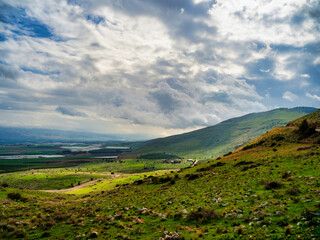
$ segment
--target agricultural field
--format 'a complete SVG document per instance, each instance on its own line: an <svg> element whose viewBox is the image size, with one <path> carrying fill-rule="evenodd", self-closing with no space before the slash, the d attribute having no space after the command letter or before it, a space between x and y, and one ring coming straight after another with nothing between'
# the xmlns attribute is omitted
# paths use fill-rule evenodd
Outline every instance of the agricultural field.
<svg viewBox="0 0 320 240"><path fill-rule="evenodd" d="M136 156L136 158L127 158L126 155L119 155L119 159L108 158L108 155L120 154L127 151L126 147L104 148L99 148L94 145L78 144L74 144L70 147L62 147L59 145L42 144L40 145L20 144L18 145L2 146L2 149L6 149L6 153L1 157L13 157L10 159L0 159L0 170L4 173L0 175L0 185L4 184L13 188L35 190L47 190L73 194L78 194L87 193L104 189L110 189L120 184L131 183L135 181L151 175L160 175L171 170L175 170L190 166L192 162L179 158L178 156L162 154L151 155L152 159L146 155L146 159ZM29 158L15 158L20 154L24 154L24 157L31 157ZM46 157L33 158L34 154L45 156ZM52 157L45 154L56 154L57 157ZM57 155L58 154L67 154L65 155Z"/></svg>
<svg viewBox="0 0 320 240"><path fill-rule="evenodd" d="M87 173L79 173L76 171L72 171L65 169L41 169L39 170L34 170L19 172L3 174L0 175L0 184L6 184L13 188L17 188L37 190L64 189L73 187L97 179L105 177L104 175L100 175Z"/></svg>
<svg viewBox="0 0 320 240"><path fill-rule="evenodd" d="M102 160L95 157L104 156L118 156L130 150L126 148L114 148L101 144L86 144L78 143L60 144L58 143L54 144L50 143L46 144L45 143L39 144L24 144L4 144L0 145L0 173L19 171L33 169L52 168L71 167L78 166L79 164L91 162L98 162Z"/></svg>

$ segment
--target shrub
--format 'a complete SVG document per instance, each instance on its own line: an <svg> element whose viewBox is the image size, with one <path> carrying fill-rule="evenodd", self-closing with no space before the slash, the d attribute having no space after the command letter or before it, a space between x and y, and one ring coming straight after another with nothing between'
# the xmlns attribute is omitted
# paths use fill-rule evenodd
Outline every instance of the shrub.
<svg viewBox="0 0 320 240"><path fill-rule="evenodd" d="M227 156L232 154L232 152L229 152L225 154L222 156Z"/></svg>
<svg viewBox="0 0 320 240"><path fill-rule="evenodd" d="M134 184L141 185L143 182L144 181L140 179L140 180L135 181Z"/></svg>
<svg viewBox="0 0 320 240"><path fill-rule="evenodd" d="M255 147L260 146L266 142L264 140L260 140L259 142L244 146L242 150L244 151Z"/></svg>
<svg viewBox="0 0 320 240"><path fill-rule="evenodd" d="M200 177L199 176L198 174L187 174L186 177L188 180L194 180Z"/></svg>
<svg viewBox="0 0 320 240"><path fill-rule="evenodd" d="M241 161L239 162L234 165L235 167L245 165L253 164L255 162L249 161Z"/></svg>
<svg viewBox="0 0 320 240"><path fill-rule="evenodd" d="M23 198L20 193L15 193L11 192L13 193L8 193L7 196L9 199L14 200L22 200Z"/></svg>
<svg viewBox="0 0 320 240"><path fill-rule="evenodd" d="M26 232L25 234L24 230L20 229L16 229L12 234L11 236L14 238L25 238L26 236Z"/></svg>
<svg viewBox="0 0 320 240"><path fill-rule="evenodd" d="M220 216L218 213L211 209L207 209L200 207L196 210L194 210L190 212L187 216L187 220L190 221L196 221L200 223L207 223L209 222L220 218Z"/></svg>
<svg viewBox="0 0 320 240"><path fill-rule="evenodd" d="M150 176L147 178L152 180L150 181L154 184L157 184L158 182L158 177L153 176Z"/></svg>
<svg viewBox="0 0 320 240"><path fill-rule="evenodd" d="M309 136L313 134L314 132L315 134L315 127L310 125L309 124L305 118L301 123L299 127L298 132L300 134L300 138L308 137Z"/></svg>
<svg viewBox="0 0 320 240"><path fill-rule="evenodd" d="M211 170L214 168L222 166L223 166L227 163L219 162L215 163L217 164L209 165L211 166L201 168L196 170L198 172L210 171Z"/></svg>
<svg viewBox="0 0 320 240"><path fill-rule="evenodd" d="M174 185L175 184L175 180L173 179L170 181L170 185Z"/></svg>
<svg viewBox="0 0 320 240"><path fill-rule="evenodd" d="M258 145L255 144L250 144L252 145L248 145L244 146L242 150L244 151L255 147Z"/></svg>
<svg viewBox="0 0 320 240"><path fill-rule="evenodd" d="M285 172L282 176L283 179L288 179L290 177L291 173L290 170L289 172Z"/></svg>
<svg viewBox="0 0 320 240"><path fill-rule="evenodd" d="M44 238L50 237L51 235L49 231L44 231L41 237Z"/></svg>
<svg viewBox="0 0 320 240"><path fill-rule="evenodd" d="M5 188L9 186L8 183L4 182L6 183L2 183L1 186Z"/></svg>
<svg viewBox="0 0 320 240"><path fill-rule="evenodd" d="M182 212L180 211L175 214L174 215L174 219L178 219L182 218Z"/></svg>
<svg viewBox="0 0 320 240"><path fill-rule="evenodd" d="M173 179L171 177L167 176L168 177L164 177L158 178L158 181L157 182L161 184L164 183L169 182Z"/></svg>
<svg viewBox="0 0 320 240"><path fill-rule="evenodd" d="M284 136L278 135L274 136L273 139L277 142L284 140Z"/></svg>
<svg viewBox="0 0 320 240"><path fill-rule="evenodd" d="M294 187L286 191L287 193L293 196L296 196L300 194L302 192L296 187Z"/></svg>
<svg viewBox="0 0 320 240"><path fill-rule="evenodd" d="M266 182L265 185L265 189L267 190L274 189L278 189L283 187L284 185L282 182L278 181L269 181L271 182Z"/></svg>

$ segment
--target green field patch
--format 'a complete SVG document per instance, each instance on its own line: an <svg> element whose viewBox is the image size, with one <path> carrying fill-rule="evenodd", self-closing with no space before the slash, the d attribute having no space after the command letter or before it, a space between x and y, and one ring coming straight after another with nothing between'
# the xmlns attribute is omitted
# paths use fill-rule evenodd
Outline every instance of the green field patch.
<svg viewBox="0 0 320 240"><path fill-rule="evenodd" d="M89 173L85 174L69 172L65 172L44 170L33 170L35 171L30 171L14 173L4 174L0 175L0 184L7 183L10 187L14 188L18 188L40 190L63 189L73 187L80 184L100 178L105 177L100 175L90 174Z"/></svg>
<svg viewBox="0 0 320 240"><path fill-rule="evenodd" d="M116 160L108 162L107 161L98 163L91 163L81 164L81 168L87 171L97 172L113 172L132 173L147 172L159 170L171 170L183 168L191 165L191 163L185 160L180 160L182 161L178 163L170 162L170 161L155 159L157 160L145 159L126 159L124 160Z"/></svg>
<svg viewBox="0 0 320 240"><path fill-rule="evenodd" d="M132 183L135 181L144 179L145 178L151 176L160 176L169 172L170 171L161 170L163 171L157 171L148 173L132 174L122 174L115 178L108 179L95 182L83 188L65 192L68 194L86 194L92 192L109 190L121 185Z"/></svg>

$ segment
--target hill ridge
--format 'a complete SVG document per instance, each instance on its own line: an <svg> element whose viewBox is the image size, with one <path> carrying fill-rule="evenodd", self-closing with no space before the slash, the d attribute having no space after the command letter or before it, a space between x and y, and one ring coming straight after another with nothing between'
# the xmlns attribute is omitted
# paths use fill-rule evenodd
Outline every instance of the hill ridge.
<svg viewBox="0 0 320 240"><path fill-rule="evenodd" d="M135 150L136 153L167 152L188 156L189 155L195 155L211 157L222 155L248 142L258 136L268 131L277 126L284 126L290 121L316 110L316 108L304 107L297 107L292 109L286 108L280 108L258 113L252 113L223 121L215 125L185 133L171 136L163 138L159 138L148 141L139 148Z"/></svg>

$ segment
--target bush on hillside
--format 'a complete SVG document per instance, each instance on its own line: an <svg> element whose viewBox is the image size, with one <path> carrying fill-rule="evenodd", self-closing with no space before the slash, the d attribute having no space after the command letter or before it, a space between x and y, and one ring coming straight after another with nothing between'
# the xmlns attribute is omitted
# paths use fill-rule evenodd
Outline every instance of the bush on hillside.
<svg viewBox="0 0 320 240"><path fill-rule="evenodd" d="M185 176L187 179L188 180L194 180L200 177L199 174L188 174Z"/></svg>
<svg viewBox="0 0 320 240"><path fill-rule="evenodd" d="M19 200L25 202L27 199L23 197L22 196L20 193L16 192L17 193L11 192L13 193L8 193L7 196L9 199L18 201Z"/></svg>
<svg viewBox="0 0 320 240"><path fill-rule="evenodd" d="M145 154L140 156L139 158L142 159L152 159L150 160L157 159L181 159L181 157L179 157L179 156L167 153L148 153L150 154Z"/></svg>
<svg viewBox="0 0 320 240"><path fill-rule="evenodd" d="M296 196L300 194L302 192L296 187L294 187L286 191L289 195Z"/></svg>
<svg viewBox="0 0 320 240"><path fill-rule="evenodd" d="M194 210L190 212L187 216L187 220L190 221L196 221L200 223L207 223L220 218L220 216L218 213L211 209L208 209L200 207L196 210Z"/></svg>
<svg viewBox="0 0 320 240"><path fill-rule="evenodd" d="M169 182L173 180L174 179L168 176L164 177L159 177L151 176L151 182L154 184L161 184Z"/></svg>
<svg viewBox="0 0 320 240"><path fill-rule="evenodd" d="M232 154L231 150L230 152L227 153L222 156L227 156Z"/></svg>
<svg viewBox="0 0 320 240"><path fill-rule="evenodd" d="M279 189L283 187L284 185L282 182L278 181L269 181L271 182L266 182L265 184L265 188L266 190L275 189Z"/></svg>
<svg viewBox="0 0 320 240"><path fill-rule="evenodd" d="M305 118L301 123L299 127L298 132L299 133L301 138L307 137L315 133L315 127L309 124Z"/></svg>

